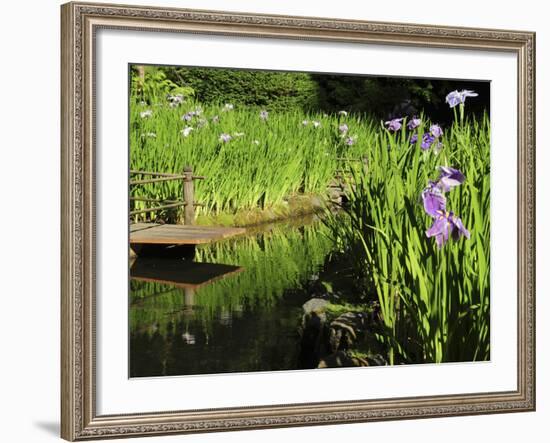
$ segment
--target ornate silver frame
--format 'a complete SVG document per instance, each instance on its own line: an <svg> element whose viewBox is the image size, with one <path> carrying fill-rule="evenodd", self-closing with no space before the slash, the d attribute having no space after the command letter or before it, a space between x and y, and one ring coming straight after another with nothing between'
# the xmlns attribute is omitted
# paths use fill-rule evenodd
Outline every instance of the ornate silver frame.
<svg viewBox="0 0 550 443"><path fill-rule="evenodd" d="M68 3L61 7L62 27L62 112L61 116L62 162L62 257L61 350L61 436L70 441L100 438L250 429L480 414L535 410L535 34L530 32L447 27L268 15L82 3ZM377 400L349 401L168 412L98 416L95 409L94 328L95 271L94 194L94 32L100 28L165 31L280 38L422 46L433 48L463 48L512 52L518 56L518 317L518 382L516 391Z"/></svg>

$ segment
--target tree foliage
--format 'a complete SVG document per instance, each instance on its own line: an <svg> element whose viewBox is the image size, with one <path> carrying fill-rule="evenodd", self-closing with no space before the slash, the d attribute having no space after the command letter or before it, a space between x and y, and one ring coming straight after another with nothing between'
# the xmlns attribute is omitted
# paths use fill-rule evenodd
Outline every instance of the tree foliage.
<svg viewBox="0 0 550 443"><path fill-rule="evenodd" d="M136 100L145 102L149 104L157 103L166 100L167 96L181 95L187 97L192 96L196 93L192 88L184 84L178 84L169 79L165 68L153 66L143 66L141 75L137 66L133 66L131 72L131 89L132 95Z"/></svg>
<svg viewBox="0 0 550 443"><path fill-rule="evenodd" d="M322 111L328 113L335 113L341 110L368 114L380 120L405 115L411 116L423 112L430 114L436 121L451 123L453 115L445 101L446 93L456 89L474 89L480 95L470 108L470 113L480 115L489 110L490 83L456 80L419 79L336 74L318 74L218 68L188 67L158 67L148 66L142 79L134 68L132 78L132 90L135 96L148 103L165 99L166 95L182 94L187 97L194 96L195 100L206 105L227 103L260 107L270 111L297 110L308 112Z"/></svg>

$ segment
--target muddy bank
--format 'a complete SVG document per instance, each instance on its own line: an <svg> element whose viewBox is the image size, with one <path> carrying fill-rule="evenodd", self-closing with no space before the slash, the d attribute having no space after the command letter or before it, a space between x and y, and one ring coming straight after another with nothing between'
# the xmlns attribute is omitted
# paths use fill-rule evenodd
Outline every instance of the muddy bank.
<svg viewBox="0 0 550 443"><path fill-rule="evenodd" d="M330 204L330 200L325 197L317 195L295 195L288 198L281 203L268 208L257 208L250 210L240 210L233 214L226 213L206 215L199 215L196 219L196 225L201 225L246 227L251 226L285 220L285 219L298 218L313 214L322 213Z"/></svg>

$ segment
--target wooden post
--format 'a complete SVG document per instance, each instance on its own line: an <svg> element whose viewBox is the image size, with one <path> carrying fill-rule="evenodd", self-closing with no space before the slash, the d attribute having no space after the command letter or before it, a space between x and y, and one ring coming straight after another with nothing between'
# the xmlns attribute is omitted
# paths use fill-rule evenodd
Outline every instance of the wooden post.
<svg viewBox="0 0 550 443"><path fill-rule="evenodd" d="M368 158L369 157L365 156L363 157L362 158L363 168L365 175L368 171Z"/></svg>
<svg viewBox="0 0 550 443"><path fill-rule="evenodd" d="M184 308L193 308L195 303L194 302L195 291L193 288L185 287L184 292Z"/></svg>
<svg viewBox="0 0 550 443"><path fill-rule="evenodd" d="M193 225L195 216L194 211L194 194L193 173L193 169L191 166L187 166L184 168L183 191L183 199L186 204L184 210L184 225Z"/></svg>
<svg viewBox="0 0 550 443"><path fill-rule="evenodd" d="M190 287L185 287L184 291L184 298L183 313L184 317L188 317L194 313L194 301L195 289L189 288Z"/></svg>
<svg viewBox="0 0 550 443"><path fill-rule="evenodd" d="M143 84L145 77L145 66L141 65L137 65L136 68L138 72L138 76L140 79L140 80L142 83Z"/></svg>

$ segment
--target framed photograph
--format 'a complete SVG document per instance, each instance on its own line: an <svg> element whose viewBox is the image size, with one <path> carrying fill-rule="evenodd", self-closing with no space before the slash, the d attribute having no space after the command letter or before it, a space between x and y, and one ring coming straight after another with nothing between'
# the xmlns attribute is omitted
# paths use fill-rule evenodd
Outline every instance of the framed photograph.
<svg viewBox="0 0 550 443"><path fill-rule="evenodd" d="M62 5L62 438L76 440L528 411L535 410L535 34L530 32L97 4L76 2Z"/></svg>

